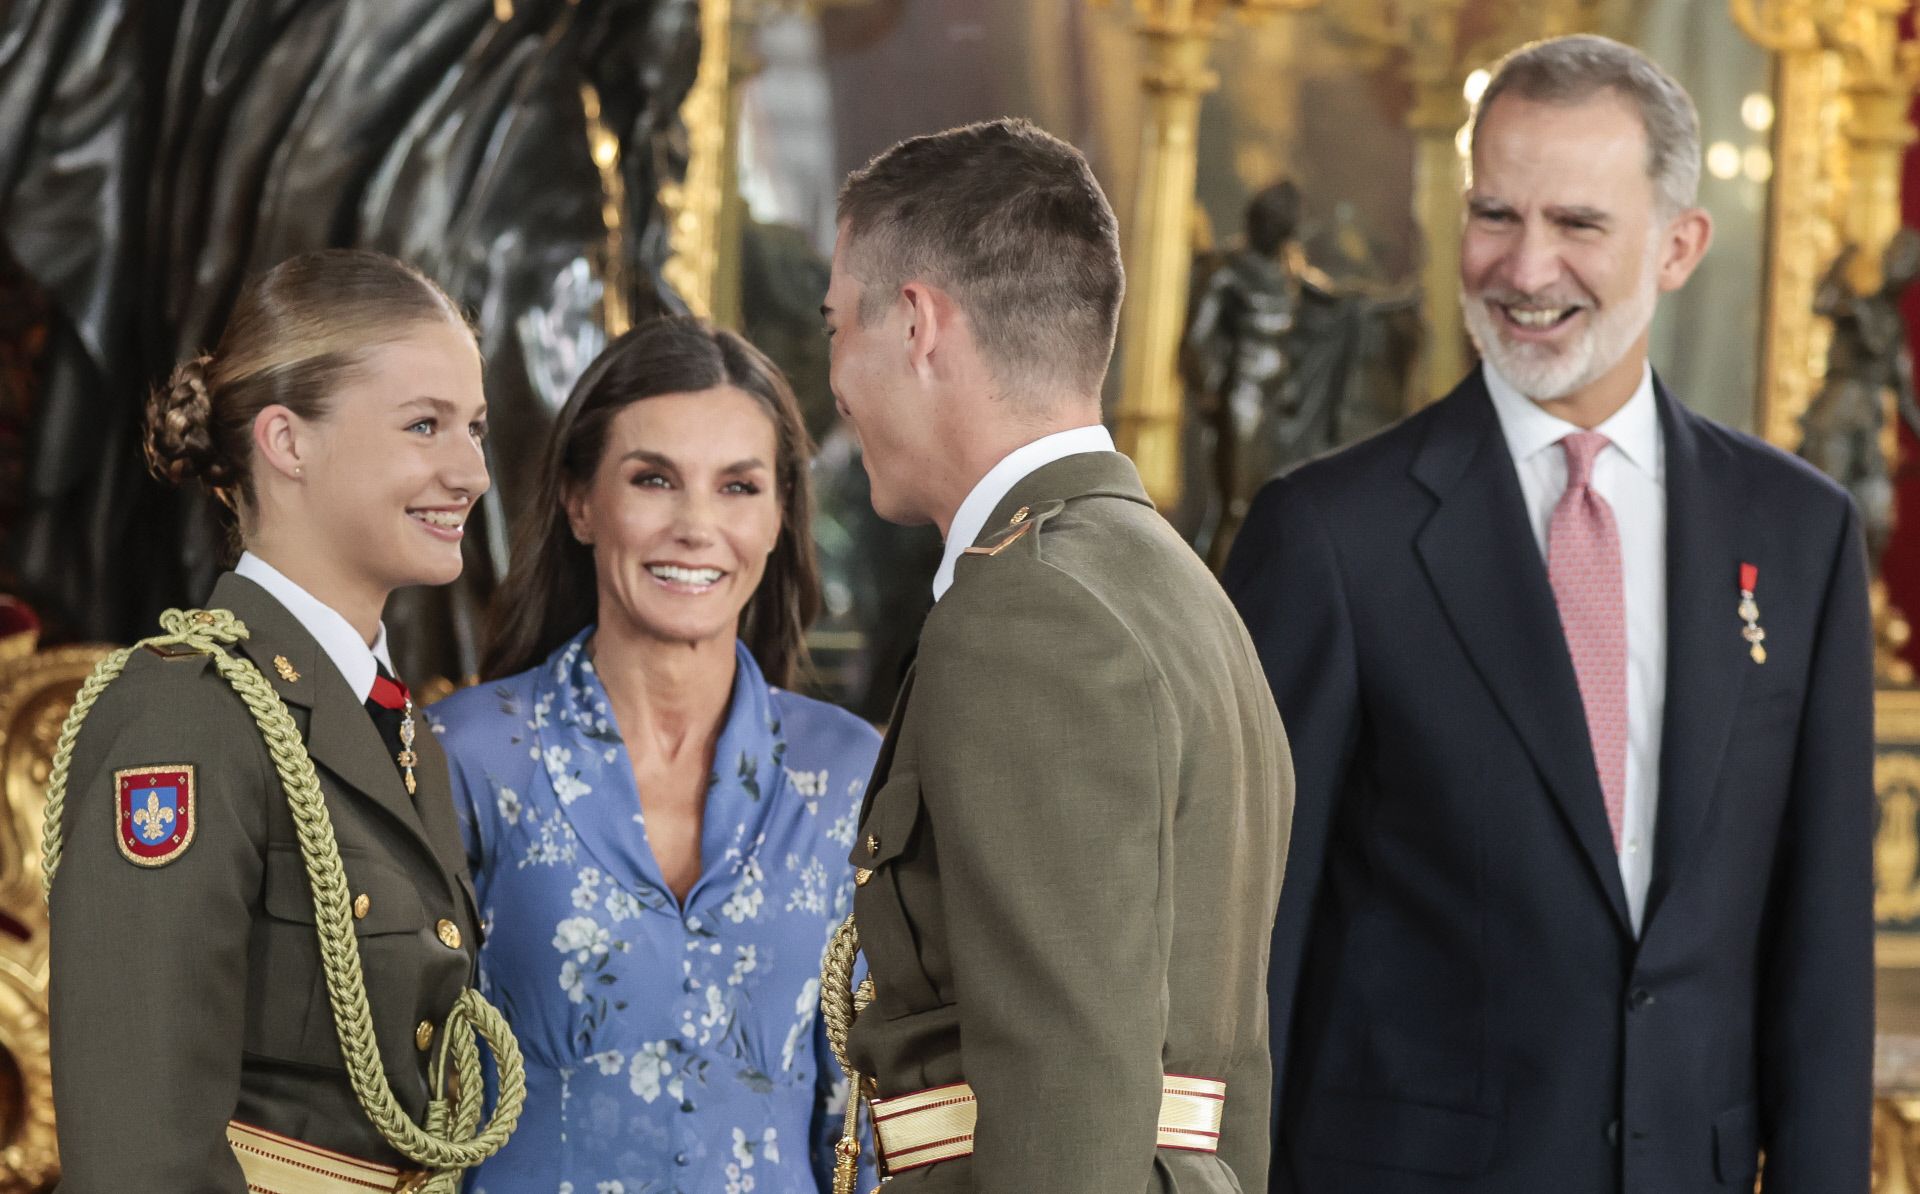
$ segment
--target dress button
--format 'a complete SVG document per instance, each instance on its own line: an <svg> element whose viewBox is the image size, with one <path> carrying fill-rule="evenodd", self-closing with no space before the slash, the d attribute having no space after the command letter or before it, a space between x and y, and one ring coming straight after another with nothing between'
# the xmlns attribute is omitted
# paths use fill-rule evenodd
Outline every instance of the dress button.
<svg viewBox="0 0 1920 1194"><path fill-rule="evenodd" d="M433 1024L429 1021L423 1021L416 1027L415 1042L418 1049L424 1052L430 1048L434 1037L435 1030Z"/></svg>
<svg viewBox="0 0 1920 1194"><path fill-rule="evenodd" d="M1628 1002L1629 1009L1636 1011L1641 1010L1655 1003L1656 999L1652 992L1644 988L1636 988L1631 992Z"/></svg>
<svg viewBox="0 0 1920 1194"><path fill-rule="evenodd" d="M462 939L458 927L448 919L440 919L436 925L436 934L443 945L450 949L460 949Z"/></svg>
<svg viewBox="0 0 1920 1194"><path fill-rule="evenodd" d="M690 1158L684 1151L676 1154L674 1159L676 1164L680 1166L686 1166L690 1164Z"/></svg>
<svg viewBox="0 0 1920 1194"><path fill-rule="evenodd" d="M360 893L353 902L352 909L355 919L364 919L369 913L371 904L369 895L365 893Z"/></svg>
<svg viewBox="0 0 1920 1194"><path fill-rule="evenodd" d="M1620 1121L1616 1119L1608 1122L1605 1128L1605 1139L1610 1147L1617 1147L1619 1143L1620 1127Z"/></svg>

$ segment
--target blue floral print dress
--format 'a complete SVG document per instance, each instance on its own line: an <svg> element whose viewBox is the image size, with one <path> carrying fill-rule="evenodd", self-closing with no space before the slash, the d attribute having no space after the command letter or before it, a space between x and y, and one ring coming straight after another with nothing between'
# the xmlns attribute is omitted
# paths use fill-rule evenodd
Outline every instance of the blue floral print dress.
<svg viewBox="0 0 1920 1194"><path fill-rule="evenodd" d="M858 809L880 739L868 724L832 706L771 687L742 645L728 715L718 741L702 827L702 872L682 906L668 889L649 845L628 755L587 651L590 626L533 670L457 692L426 712L446 750L483 921L481 986L509 1018L526 1056L526 1112L509 1144L468 1179L471 1194L808 1194L827 1189L847 1086L829 1052L818 1011L820 961L832 931L850 908L853 878L848 864Z"/></svg>

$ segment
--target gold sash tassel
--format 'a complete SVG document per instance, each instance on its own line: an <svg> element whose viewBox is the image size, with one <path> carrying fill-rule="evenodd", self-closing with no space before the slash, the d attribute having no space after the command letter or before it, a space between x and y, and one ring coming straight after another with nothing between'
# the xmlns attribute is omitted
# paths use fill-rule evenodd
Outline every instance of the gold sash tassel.
<svg viewBox="0 0 1920 1194"><path fill-rule="evenodd" d="M977 1114L976 1096L970 1086L964 1082L871 1101L871 1112L884 1174L892 1175L973 1154ZM1169 1074L1164 1078L1156 1144L1161 1148L1208 1153L1217 1152L1227 1089L1221 1081Z"/></svg>
<svg viewBox="0 0 1920 1194"><path fill-rule="evenodd" d="M424 1170L402 1170L365 1161L236 1121L229 1121L226 1135L244 1174L250 1194L403 1194L423 1188L431 1174Z"/></svg>

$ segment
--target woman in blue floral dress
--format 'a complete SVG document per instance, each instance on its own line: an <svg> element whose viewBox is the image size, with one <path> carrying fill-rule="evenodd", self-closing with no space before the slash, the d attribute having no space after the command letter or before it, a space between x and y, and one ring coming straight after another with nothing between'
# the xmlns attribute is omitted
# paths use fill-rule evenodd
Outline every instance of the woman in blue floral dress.
<svg viewBox="0 0 1920 1194"><path fill-rule="evenodd" d="M846 1085L828 1051L818 1011L820 955L851 902L850 853L859 801L879 743L875 730L846 712L785 690L820 595L810 538L809 442L791 392L772 364L737 336L687 318L647 323L614 341L581 378L556 422L537 501L515 544L515 565L500 595L483 682L439 702L428 713L448 755L485 928L481 982L512 1022L527 1056L527 1111L510 1145L469 1179L474 1194L781 1194L827 1190Z"/></svg>

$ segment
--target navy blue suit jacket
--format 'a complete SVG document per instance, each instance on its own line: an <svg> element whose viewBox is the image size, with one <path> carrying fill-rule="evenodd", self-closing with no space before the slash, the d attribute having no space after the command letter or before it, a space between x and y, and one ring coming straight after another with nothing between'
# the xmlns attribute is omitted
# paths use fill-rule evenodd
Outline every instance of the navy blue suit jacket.
<svg viewBox="0 0 1920 1194"><path fill-rule="evenodd" d="M1287 1194L1655 1194L1751 1189L1762 1149L1769 1194L1865 1194L1868 1184L1872 1018L1872 674L1866 571L1858 519L1844 491L1796 459L1690 412L1657 390L1666 457L1669 652L1652 880L1641 938L1634 938L1565 637L1506 442L1478 371L1444 400L1371 439L1272 481L1257 497L1233 550L1224 582L1253 633L1290 737L1299 790L1270 974L1277 1135L1270 1190ZM1767 662L1752 661L1737 611L1740 565L1754 564Z"/></svg>

